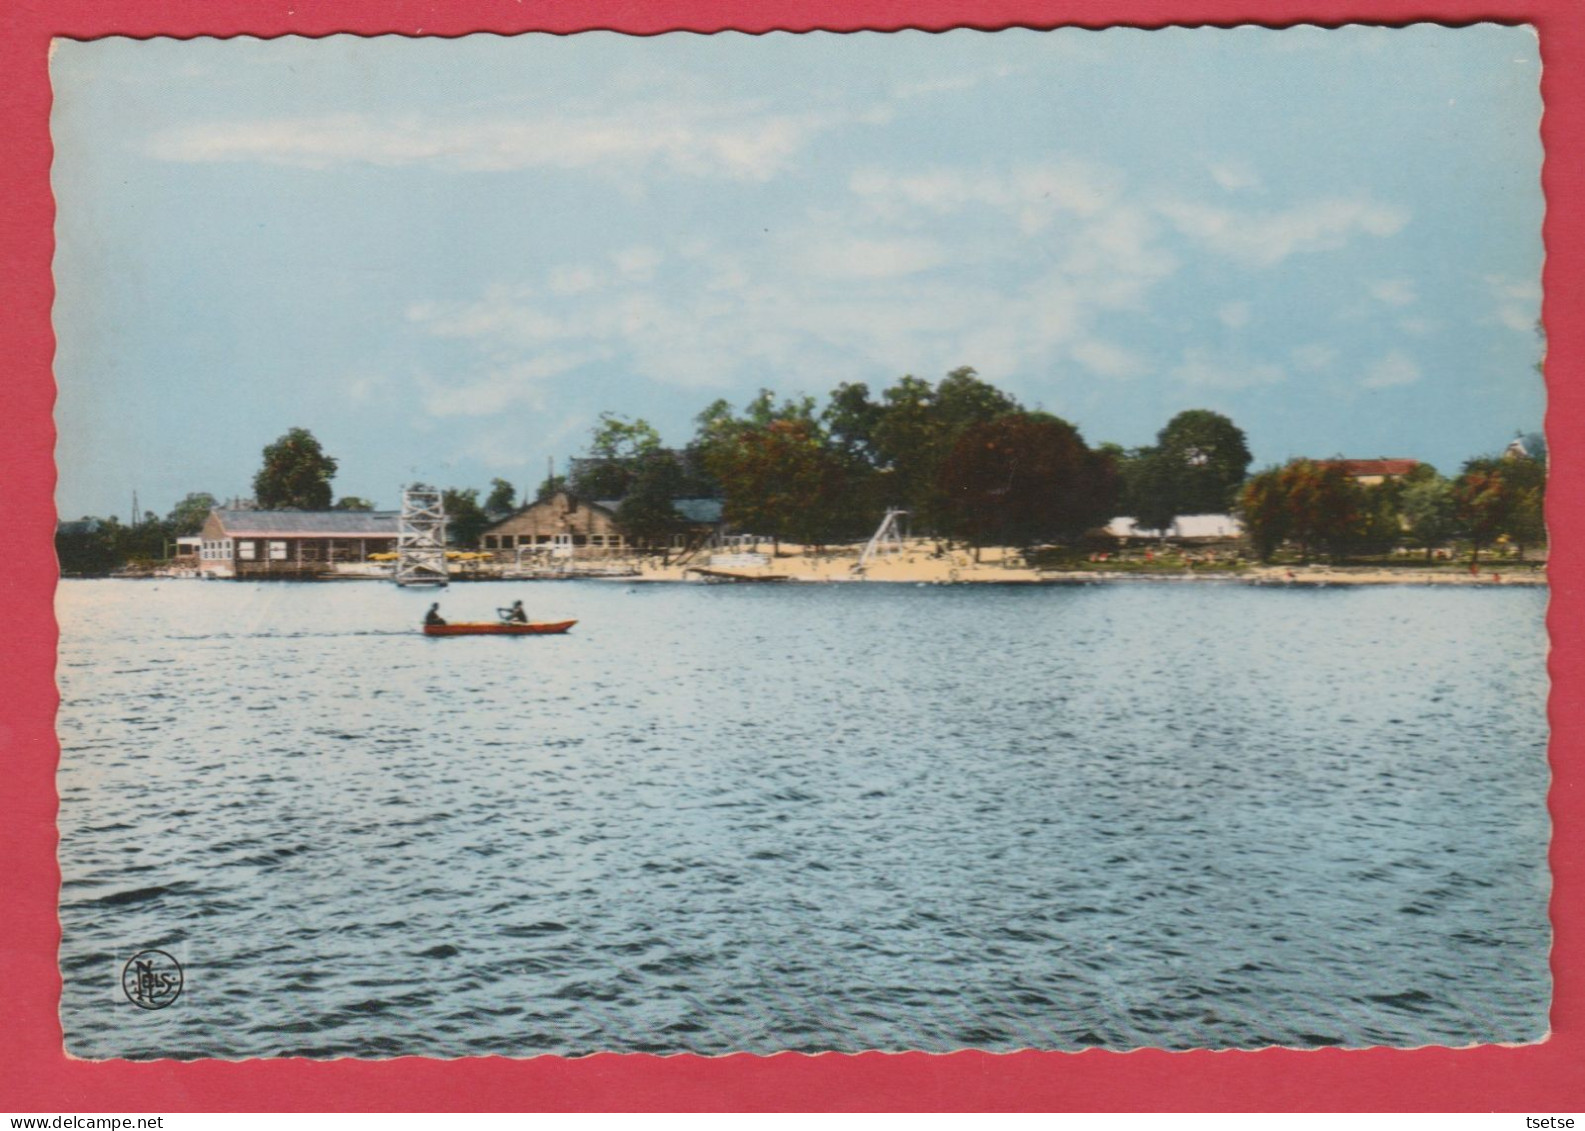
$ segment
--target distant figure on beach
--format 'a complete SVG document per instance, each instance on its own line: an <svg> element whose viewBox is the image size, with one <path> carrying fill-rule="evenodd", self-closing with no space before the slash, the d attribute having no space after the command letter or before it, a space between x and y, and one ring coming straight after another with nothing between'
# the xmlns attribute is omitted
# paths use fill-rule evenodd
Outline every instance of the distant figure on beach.
<svg viewBox="0 0 1585 1131"><path fill-rule="evenodd" d="M526 613L521 600L517 600L509 608L497 608L498 615L503 622L510 623L527 623Z"/></svg>
<svg viewBox="0 0 1585 1131"><path fill-rule="evenodd" d="M448 623L438 612L439 607L438 602L432 604L425 616L424 621L425 625L444 625Z"/></svg>

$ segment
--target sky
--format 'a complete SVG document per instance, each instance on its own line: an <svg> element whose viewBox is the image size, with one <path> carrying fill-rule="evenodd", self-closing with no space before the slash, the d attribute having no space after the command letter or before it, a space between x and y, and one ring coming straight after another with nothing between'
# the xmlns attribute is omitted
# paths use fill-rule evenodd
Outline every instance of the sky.
<svg viewBox="0 0 1585 1131"><path fill-rule="evenodd" d="M964 364L1023 402L1070 419L1090 443L1145 444L1179 410L1223 411L1246 431L1258 467L1298 456L1413 457L1449 472L1543 423L1539 56L1528 27L1402 28L717 34L330 38L58 41L52 58L56 271L58 507L62 517L127 515L132 500L162 515L190 491L247 497L264 446L295 425L310 429L340 464L334 490L394 508L407 481L485 489L498 476L528 491L583 448L602 411L646 419L678 447L714 399L745 405L761 388L821 398L842 381L884 388L906 373L933 380Z"/></svg>

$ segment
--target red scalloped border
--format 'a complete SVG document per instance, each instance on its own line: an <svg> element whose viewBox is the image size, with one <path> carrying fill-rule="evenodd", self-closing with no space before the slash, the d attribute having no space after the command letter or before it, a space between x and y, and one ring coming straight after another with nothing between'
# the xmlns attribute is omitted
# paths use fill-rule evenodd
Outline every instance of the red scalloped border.
<svg viewBox="0 0 1585 1131"><path fill-rule="evenodd" d="M1585 803L1580 767L1585 720L1585 600L1577 530L1585 524L1585 402L1577 376L1585 345L1585 285L1585 9L1574 0L1352 0L1080 0L1059 4L1011 0L820 0L750 5L722 0L567 2L536 7L511 0L348 0L297 7L286 0L10 0L0 17L0 107L6 159L0 167L0 356L8 361L2 393L12 441L0 450L0 480L16 503L3 589L11 634L0 733L8 805L0 829L0 1001L0 1105L13 1111L886 1110L1251 1111L1577 1111L1585 1090L1585 998L1581 988ZM53 557L52 223L47 52L51 37L387 34L441 35L606 29L632 33L1033 27L1474 22L1534 23L1542 39L1547 210L1544 318L1549 332L1552 563L1553 901L1555 995L1552 1038L1543 1045L1518 1048L1317 1051L884 1054L708 1058L601 1055L584 1059L340 1062L267 1061L140 1064L72 1061L60 1050L56 920Z"/></svg>

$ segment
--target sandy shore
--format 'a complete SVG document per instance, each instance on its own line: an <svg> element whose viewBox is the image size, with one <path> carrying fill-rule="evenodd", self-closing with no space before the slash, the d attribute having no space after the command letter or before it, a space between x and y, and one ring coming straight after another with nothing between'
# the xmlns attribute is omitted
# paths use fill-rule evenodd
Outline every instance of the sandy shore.
<svg viewBox="0 0 1585 1131"><path fill-rule="evenodd" d="M681 566L646 563L634 581L695 581L708 579L701 569L756 579L780 578L800 582L878 582L928 584L981 583L1018 584L1115 584L1213 582L1279 586L1388 585L1533 586L1546 585L1545 571L1532 563L1500 562L1482 563L1477 574L1466 568L1287 566L1259 566L1244 568L1212 562L1176 571L1084 570L1029 569L1012 550L1004 557L1000 550L988 550L977 564L970 553L958 551L937 555L925 548L872 559L861 572L856 569L858 556L854 551L817 553L789 547L763 565L713 564L704 558Z"/></svg>

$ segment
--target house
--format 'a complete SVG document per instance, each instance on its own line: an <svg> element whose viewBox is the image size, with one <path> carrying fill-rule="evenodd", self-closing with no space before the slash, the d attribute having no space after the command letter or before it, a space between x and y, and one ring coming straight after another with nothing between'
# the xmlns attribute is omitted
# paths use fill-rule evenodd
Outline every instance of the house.
<svg viewBox="0 0 1585 1131"><path fill-rule="evenodd" d="M1403 478L1420 466L1420 461L1404 458L1378 458L1374 459L1344 459L1315 461L1322 467L1341 467L1347 476L1362 486L1376 486L1390 479Z"/></svg>
<svg viewBox="0 0 1585 1131"><path fill-rule="evenodd" d="M206 576L242 579L314 577L338 573L338 566L367 562L372 554L394 552L398 540L399 512L321 511L271 511L216 508L212 510L200 533L198 570Z"/></svg>
<svg viewBox="0 0 1585 1131"><path fill-rule="evenodd" d="M516 552L526 550L582 557L618 556L635 551L669 548L681 549L712 532L720 525L722 501L713 499L675 499L672 505L688 524L688 531L673 535L667 547L625 537L616 519L621 500L583 501L567 491L558 491L549 497L523 507L485 528L479 541L483 550Z"/></svg>

